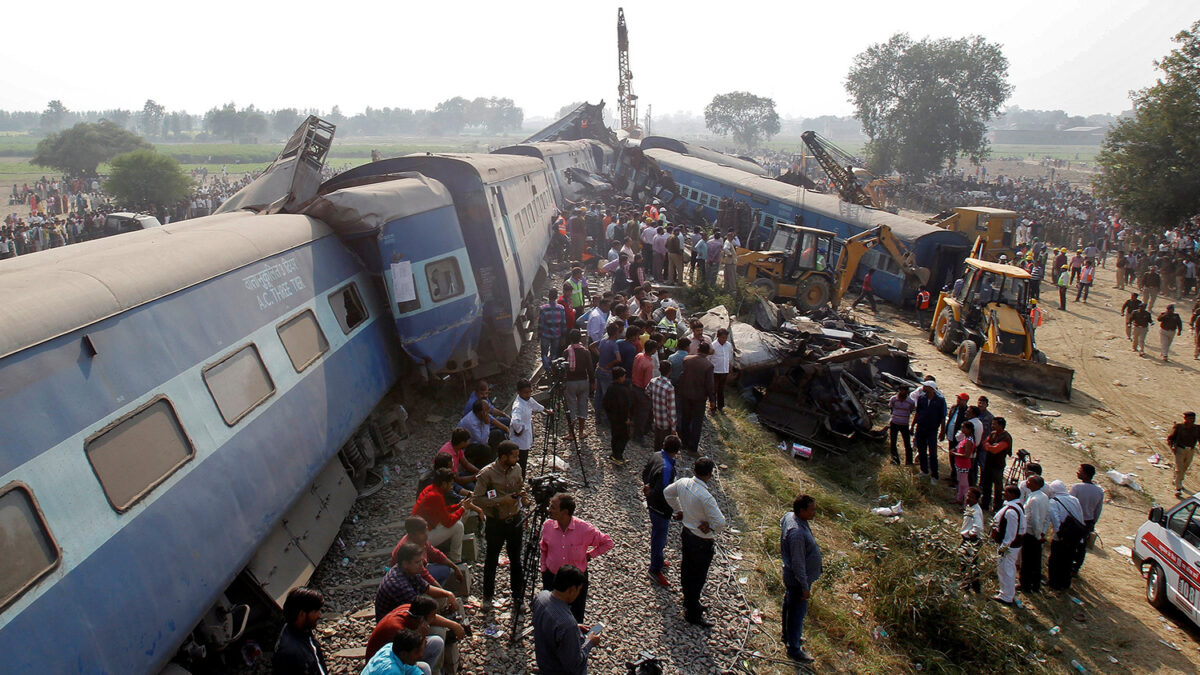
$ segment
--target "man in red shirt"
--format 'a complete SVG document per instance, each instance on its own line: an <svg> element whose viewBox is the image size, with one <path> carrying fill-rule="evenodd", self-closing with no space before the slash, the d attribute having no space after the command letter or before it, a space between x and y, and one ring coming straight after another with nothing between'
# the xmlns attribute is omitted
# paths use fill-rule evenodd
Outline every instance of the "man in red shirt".
<svg viewBox="0 0 1200 675"><path fill-rule="evenodd" d="M860 302L867 302L870 306L873 313L877 314L878 312L873 292L873 287L872 283L874 270L869 268L862 281L862 288L861 292L851 305L851 309L855 309Z"/></svg>
<svg viewBox="0 0 1200 675"><path fill-rule="evenodd" d="M368 659L384 647L388 648L398 632L404 629L413 630L426 637L424 652L421 661L435 668L445 645L443 637L429 634L431 626L436 626L454 632L457 639L464 639L465 632L460 624L437 614L437 602L429 596L424 594L417 596L412 603L398 606L382 618L374 629L367 642L366 653Z"/></svg>
<svg viewBox="0 0 1200 675"><path fill-rule="evenodd" d="M449 557L455 561L461 561L462 545L464 534L464 525L461 521L464 511L462 504L447 506L446 495L450 492L454 479L453 471L448 469L437 469L434 474L433 482L420 493L411 514L422 517L432 528L428 535L428 540L434 547L449 541Z"/></svg>
<svg viewBox="0 0 1200 675"><path fill-rule="evenodd" d="M552 589L554 576L563 565L572 565L584 572L584 581L580 594L569 606L576 622L583 623L588 585L588 562L612 549L614 545L613 539L586 521L573 517L577 506L574 497L567 493L558 493L551 498L548 510L549 517L543 524L540 541L541 567L544 587L548 590Z"/></svg>

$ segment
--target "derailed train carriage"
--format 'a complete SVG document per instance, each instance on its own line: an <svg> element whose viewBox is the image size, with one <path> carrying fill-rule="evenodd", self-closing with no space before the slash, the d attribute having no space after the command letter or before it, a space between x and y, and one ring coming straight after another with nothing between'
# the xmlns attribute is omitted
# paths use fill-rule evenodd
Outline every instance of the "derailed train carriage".
<svg viewBox="0 0 1200 675"><path fill-rule="evenodd" d="M970 250L970 242L961 234L884 211L847 203L834 196L810 191L739 169L732 166L661 148L652 148L633 153L640 155L638 176L647 189L660 189L660 195L685 212L695 214L713 222L717 221L721 199L746 202L752 215L748 231L739 232L745 246L758 250L772 241L778 224L800 224L833 232L842 240L884 223L916 258L916 265L931 270L929 287L935 290L952 281ZM909 286L903 273L894 260L881 251L871 250L862 259L859 270L874 269L873 284L876 295L900 306L912 303L917 289Z"/></svg>
<svg viewBox="0 0 1200 675"><path fill-rule="evenodd" d="M277 607L289 587L306 580L329 548L358 493L351 476L361 468L347 451L372 442L376 408L409 363L433 373L512 362L524 336L520 326L548 244L552 201L544 163L530 158L489 155L425 155L385 160L336 178L314 192L324 149L309 120L273 165L296 173L290 180L268 172L231 204L240 210L34 254L0 262L0 285L11 300L0 307L0 439L0 651L12 672L155 672L173 659L185 662L233 646L256 610Z"/></svg>

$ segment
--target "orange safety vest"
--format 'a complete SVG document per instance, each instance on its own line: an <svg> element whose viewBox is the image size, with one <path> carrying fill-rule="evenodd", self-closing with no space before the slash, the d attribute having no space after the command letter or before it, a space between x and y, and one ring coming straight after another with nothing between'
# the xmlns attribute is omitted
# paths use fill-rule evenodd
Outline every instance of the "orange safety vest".
<svg viewBox="0 0 1200 675"><path fill-rule="evenodd" d="M917 295L917 303L918 309L928 309L930 301L930 293L927 291L919 291Z"/></svg>
<svg viewBox="0 0 1200 675"><path fill-rule="evenodd" d="M1043 310L1038 306L1033 306L1030 311L1030 318L1031 324L1035 327L1040 327L1043 322Z"/></svg>

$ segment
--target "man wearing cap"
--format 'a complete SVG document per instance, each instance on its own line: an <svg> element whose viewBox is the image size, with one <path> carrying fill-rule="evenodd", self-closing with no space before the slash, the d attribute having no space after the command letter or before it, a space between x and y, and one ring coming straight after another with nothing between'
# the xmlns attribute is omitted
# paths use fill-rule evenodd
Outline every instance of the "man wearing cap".
<svg viewBox="0 0 1200 675"><path fill-rule="evenodd" d="M922 396L918 397L916 410L913 417L914 441L918 455L918 461L922 474L929 476L931 483L936 483L939 473L938 469L937 444L938 435L947 416L947 408L946 403L933 380L927 380L922 383Z"/></svg>
<svg viewBox="0 0 1200 675"><path fill-rule="evenodd" d="M1067 293L1070 283L1070 276L1067 265L1062 265L1056 278L1056 285L1058 289L1060 302L1060 310L1065 311L1067 307Z"/></svg>
<svg viewBox="0 0 1200 675"><path fill-rule="evenodd" d="M1175 497L1179 499L1182 495L1183 479L1193 459L1197 442L1200 438L1200 428L1195 424L1196 412L1188 411L1183 414L1184 421L1175 424L1167 438L1167 442L1173 453Z"/></svg>
<svg viewBox="0 0 1200 675"><path fill-rule="evenodd" d="M1145 274L1144 273L1139 281L1139 287L1143 293L1144 301L1147 310L1152 312L1155 301L1161 289L1162 280L1157 267L1152 265Z"/></svg>
<svg viewBox="0 0 1200 675"><path fill-rule="evenodd" d="M1121 315L1125 317L1125 330L1127 338L1132 340L1131 327L1131 321L1133 313L1142 303L1138 298L1138 293L1133 292L1129 299L1124 302L1121 308Z"/></svg>

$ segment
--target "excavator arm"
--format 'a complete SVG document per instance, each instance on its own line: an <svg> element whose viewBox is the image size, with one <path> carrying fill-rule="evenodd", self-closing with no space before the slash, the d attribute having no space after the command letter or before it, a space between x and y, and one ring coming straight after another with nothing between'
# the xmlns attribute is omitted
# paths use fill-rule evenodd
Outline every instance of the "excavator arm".
<svg viewBox="0 0 1200 675"><path fill-rule="evenodd" d="M877 246L882 246L901 269L909 283L915 286L921 286L928 282L930 271L916 265L914 256L903 246L886 225L880 225L872 229L864 231L845 240L834 273L835 284L831 296L831 305L836 308L849 287L859 263L868 250Z"/></svg>
<svg viewBox="0 0 1200 675"><path fill-rule="evenodd" d="M858 182L848 162L847 166L843 166L834 158L831 148L837 148L830 143L824 141L812 130L803 132L801 138L832 182L842 200L847 202L864 206L875 206L871 198ZM849 159L845 152L837 151L839 155Z"/></svg>

